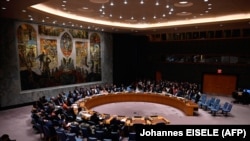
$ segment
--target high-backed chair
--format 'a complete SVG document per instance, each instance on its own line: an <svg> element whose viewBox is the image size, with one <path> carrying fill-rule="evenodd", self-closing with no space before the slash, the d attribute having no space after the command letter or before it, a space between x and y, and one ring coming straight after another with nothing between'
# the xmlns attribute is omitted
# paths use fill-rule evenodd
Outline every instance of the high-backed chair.
<svg viewBox="0 0 250 141"><path fill-rule="evenodd" d="M226 108L222 110L222 112L226 117L230 111L231 112L233 105L229 103L227 107Z"/></svg>
<svg viewBox="0 0 250 141"><path fill-rule="evenodd" d="M68 133L66 134L67 136L67 141L82 141L82 138L78 138L75 133Z"/></svg>
<svg viewBox="0 0 250 141"><path fill-rule="evenodd" d="M95 132L95 136L98 140L102 140L104 137L104 131L102 130L96 130Z"/></svg>
<svg viewBox="0 0 250 141"><path fill-rule="evenodd" d="M40 123L36 122L36 124L35 122L33 126L37 132L38 134L39 132L40 136L41 139L44 138L44 134L42 126Z"/></svg>
<svg viewBox="0 0 250 141"><path fill-rule="evenodd" d="M129 132L128 139L128 141L136 141L136 133L134 132Z"/></svg>
<svg viewBox="0 0 250 141"><path fill-rule="evenodd" d="M120 139L120 137L119 132L115 131L112 131L111 133L111 137L112 141L119 141Z"/></svg>
<svg viewBox="0 0 250 141"><path fill-rule="evenodd" d="M220 110L225 110L227 107L229 103L227 102L226 102L221 106Z"/></svg>
<svg viewBox="0 0 250 141"><path fill-rule="evenodd" d="M87 141L96 141L99 140L95 137L89 137L88 136Z"/></svg>
<svg viewBox="0 0 250 141"><path fill-rule="evenodd" d="M52 131L52 129L45 125L42 126L43 130L44 136L45 141L51 141L56 138L57 138L57 136L56 132Z"/></svg>
<svg viewBox="0 0 250 141"><path fill-rule="evenodd" d="M67 136L63 130L56 130L57 136L57 141L67 141Z"/></svg>
<svg viewBox="0 0 250 141"><path fill-rule="evenodd" d="M198 102L198 106L201 107L203 103L204 104L205 104L207 97L207 95L206 94L202 94L200 100Z"/></svg>
<svg viewBox="0 0 250 141"><path fill-rule="evenodd" d="M202 104L202 108L205 110L207 110L208 106L210 106L213 102L214 104L214 102L216 98L215 97L211 97L209 100L208 98L205 104Z"/></svg>
<svg viewBox="0 0 250 141"><path fill-rule="evenodd" d="M77 137L78 135L79 137L80 129L78 125L77 125L71 124L70 127L70 131L71 133L75 133Z"/></svg>
<svg viewBox="0 0 250 141"><path fill-rule="evenodd" d="M205 110L207 110L207 108L210 104L211 99L207 99L206 102L201 104L201 108Z"/></svg>
<svg viewBox="0 0 250 141"><path fill-rule="evenodd" d="M88 138L91 134L91 133L88 128L89 127L81 127L80 130L81 130L81 134L82 138Z"/></svg>
<svg viewBox="0 0 250 141"><path fill-rule="evenodd" d="M112 141L112 139L106 138L101 141Z"/></svg>
<svg viewBox="0 0 250 141"><path fill-rule="evenodd" d="M217 108L215 107L220 104L220 99L218 98L216 98L215 101L208 106L207 109L211 111L211 109Z"/></svg>
<svg viewBox="0 0 250 141"><path fill-rule="evenodd" d="M218 111L219 111L221 106L222 105L218 104L217 105L211 108L210 111L211 109L211 114L215 116Z"/></svg>

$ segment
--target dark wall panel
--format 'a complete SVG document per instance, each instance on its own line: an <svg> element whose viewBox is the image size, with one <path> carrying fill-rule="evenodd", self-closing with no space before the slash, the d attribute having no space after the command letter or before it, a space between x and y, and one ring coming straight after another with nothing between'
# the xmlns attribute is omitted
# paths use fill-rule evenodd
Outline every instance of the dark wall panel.
<svg viewBox="0 0 250 141"><path fill-rule="evenodd" d="M229 39L201 40L179 41L173 41L169 42L165 41L161 42L149 42L146 37L134 36L128 34L126 35L114 35L114 82L120 82L125 81L129 82L133 81L137 79L146 78L154 79L156 72L161 72L162 78L167 80L196 82L202 84L203 74L208 73L212 74L216 74L219 67L223 70L223 74L232 74L238 76L237 87L249 88L250 86L249 82L250 78L250 65L232 65L214 64L176 63L167 63L163 61L164 59L162 56L166 54L205 54L228 55L244 55L248 54L248 49L250 45L249 39L244 38L240 39ZM127 61L118 62L123 59Z"/></svg>

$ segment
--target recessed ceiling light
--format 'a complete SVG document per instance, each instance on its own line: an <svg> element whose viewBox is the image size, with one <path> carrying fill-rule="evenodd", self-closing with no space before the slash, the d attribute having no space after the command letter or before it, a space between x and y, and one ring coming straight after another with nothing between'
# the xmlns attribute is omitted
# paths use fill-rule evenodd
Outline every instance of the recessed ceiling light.
<svg viewBox="0 0 250 141"><path fill-rule="evenodd" d="M178 13L175 15L182 16L187 16L193 14L190 12L183 11L183 12Z"/></svg>
<svg viewBox="0 0 250 141"><path fill-rule="evenodd" d="M193 6L193 3L192 2L182 1L178 3L174 3L174 6L177 7L188 7Z"/></svg>
<svg viewBox="0 0 250 141"><path fill-rule="evenodd" d="M106 3L110 1L108 0L89 0L90 2L95 3Z"/></svg>
<svg viewBox="0 0 250 141"><path fill-rule="evenodd" d="M185 1L180 1L179 4L187 4L189 2Z"/></svg>
<svg viewBox="0 0 250 141"><path fill-rule="evenodd" d="M157 6L159 6L159 2L157 0L155 4Z"/></svg>

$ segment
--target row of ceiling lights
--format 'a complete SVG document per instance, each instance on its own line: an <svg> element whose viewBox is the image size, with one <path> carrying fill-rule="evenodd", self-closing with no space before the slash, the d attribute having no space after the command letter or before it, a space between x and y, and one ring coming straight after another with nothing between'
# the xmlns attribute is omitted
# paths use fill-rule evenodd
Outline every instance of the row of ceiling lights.
<svg viewBox="0 0 250 141"><path fill-rule="evenodd" d="M168 14L171 15L174 10L173 6L170 6L168 3L166 6L167 10L168 8L169 10ZM101 7L99 10L103 16L104 15L106 14L105 10L105 6L103 3ZM113 1L111 1L110 4L110 6L114 6L115 5ZM157 6L159 6L159 2L157 0L155 4ZM127 3L128 5L127 0L125 0L124 2L125 6ZM166 15L167 14L163 13L162 17L166 17ZM144 1L142 0L140 2L140 4L144 4ZM114 15L111 13L110 12L109 17L111 17ZM121 19L124 17L121 15L120 14L119 19ZM129 19L134 20L134 16L130 16L132 17ZM144 16L141 18L144 20L147 18ZM154 15L153 18L156 19L156 15ZM86 9L86 7L83 8Z"/></svg>
<svg viewBox="0 0 250 141"><path fill-rule="evenodd" d="M97 27L93 26L88 26L85 28L89 29L91 29L103 31L105 30L102 28ZM84 28L82 25L74 24L72 22L68 22L69 26L73 27L77 27ZM67 0L62 0L62 6L64 10L67 10L66 6ZM166 6L167 9L170 9L170 13L169 13L170 15L173 10L174 12L173 6L170 6L168 3ZM100 9L100 11L104 11L105 7L103 4ZM28 16L31 22L32 21L34 20L31 15L28 15ZM179 4L185 4L188 2L186 1L180 1ZM116 5L115 4L112 0L109 5L112 6ZM158 0L156 0L155 5L158 6L160 4ZM124 0L123 4L128 4L128 1L126 0ZM65 26L66 26L68 25L64 22L60 25ZM55 20L51 23L55 24L58 22ZM142 0L140 2L140 4L144 4L144 1ZM208 4L209 8L207 9L211 9L211 4ZM4 10L7 8L2 6L2 10ZM24 9L21 11L25 13L27 11ZM43 19L42 22L45 23L45 19ZM10 2L10 0L6 0L6 2ZM204 0L204 2L208 2L208 0ZM113 30L118 30L116 29L112 27ZM130 31L134 31L138 32L136 30L132 30ZM46 19L49 19L49 17L46 17ZM132 20L135 18L131 17ZM141 18L144 19L145 19L145 17ZM111 17L113 16L111 15L110 15ZM119 17L122 18L122 17L123 16ZM156 18L156 16L153 17ZM198 26L194 27L197 28L197 27ZM175 30L177 29L175 28L174 28ZM206 12L208 12L207 10ZM164 15L163 16L164 18Z"/></svg>

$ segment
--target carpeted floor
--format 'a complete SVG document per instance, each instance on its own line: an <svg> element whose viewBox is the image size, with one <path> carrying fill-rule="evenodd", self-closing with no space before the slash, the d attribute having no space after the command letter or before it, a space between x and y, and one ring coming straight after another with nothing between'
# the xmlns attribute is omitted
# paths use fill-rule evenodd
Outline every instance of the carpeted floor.
<svg viewBox="0 0 250 141"><path fill-rule="evenodd" d="M108 113L116 115L134 116L137 115L145 116L150 115L161 115L167 118L171 123L169 124L178 125L202 125L200 124L209 125L207 124L216 125L250 125L249 114L250 116L250 105L234 104L233 102L233 109L227 117L221 114L217 114L216 116L212 116L209 112L202 109L199 109L195 116L187 116L181 111L175 108L169 106L158 104L153 103L137 102L123 102L121 103L115 103L107 104L95 107L93 110L103 113ZM9 134L11 139L15 139L18 141L40 141L40 135L35 133L32 127L31 120L31 116L30 112L32 105L12 109L0 111L0 135ZM231 102L234 100L230 97L215 96L221 99L221 103L227 102Z"/></svg>

